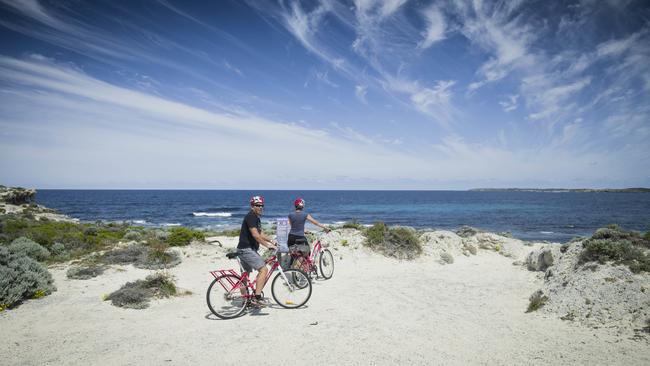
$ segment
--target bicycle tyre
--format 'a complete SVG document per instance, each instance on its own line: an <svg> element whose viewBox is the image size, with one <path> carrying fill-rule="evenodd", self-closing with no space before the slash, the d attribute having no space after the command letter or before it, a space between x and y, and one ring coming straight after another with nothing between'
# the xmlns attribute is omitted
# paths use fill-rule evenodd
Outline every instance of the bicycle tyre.
<svg viewBox="0 0 650 366"><path fill-rule="evenodd" d="M289 282L285 282L280 273L275 276L272 282L271 291L273 298L279 305L285 308L292 309L303 306L309 299L312 293L312 284L308 275L301 270L297 269L289 269L283 272ZM303 287L297 285L296 283L300 283Z"/></svg>
<svg viewBox="0 0 650 366"><path fill-rule="evenodd" d="M328 249L324 249L320 254L318 264L319 262L318 268L320 271L321 276L325 279L329 279L333 276L334 268L334 258L332 254Z"/></svg>
<svg viewBox="0 0 650 366"><path fill-rule="evenodd" d="M241 295L240 289L233 290L237 293L235 294L229 294L218 281L228 277L235 283L240 283L240 277L232 274L225 274L214 279L208 288L206 295L207 304L211 312L216 316L222 319L231 319L240 316L246 309L248 302L248 298ZM247 295L249 294L249 289L244 287Z"/></svg>

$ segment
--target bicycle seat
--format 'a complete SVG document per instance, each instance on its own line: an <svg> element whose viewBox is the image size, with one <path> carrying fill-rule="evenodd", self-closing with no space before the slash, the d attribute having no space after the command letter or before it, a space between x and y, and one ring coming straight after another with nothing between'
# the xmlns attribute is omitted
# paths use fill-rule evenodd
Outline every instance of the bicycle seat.
<svg viewBox="0 0 650 366"><path fill-rule="evenodd" d="M236 258L239 254L240 253L234 252L230 252L232 253L227 253L226 256L228 259L232 259Z"/></svg>

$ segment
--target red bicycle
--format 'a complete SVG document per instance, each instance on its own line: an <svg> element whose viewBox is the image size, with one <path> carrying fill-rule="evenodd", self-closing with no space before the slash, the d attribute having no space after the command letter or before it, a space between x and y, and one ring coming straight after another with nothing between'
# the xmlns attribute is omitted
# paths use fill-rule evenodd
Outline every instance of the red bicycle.
<svg viewBox="0 0 650 366"><path fill-rule="evenodd" d="M334 268L334 259L333 255L329 250L324 248L319 240L314 244L314 248L308 256L303 252L299 250L294 250L290 251L293 261L291 268L295 269L299 269L311 275L315 275L317 279L320 276L325 279L329 279L333 276Z"/></svg>
<svg viewBox="0 0 650 366"><path fill-rule="evenodd" d="M206 296L208 307L213 314L222 319L231 319L239 316L250 306L254 293L256 280L249 282L249 272L243 271L238 253L227 253L227 258L232 259L236 258L242 270L241 276L235 269L224 269L210 272L214 278L208 288ZM272 257L266 260L266 264L271 266L266 279L266 284L274 271L279 270L271 284L271 291L273 298L277 304L285 308L297 308L303 306L310 298L312 291L312 285L309 276L299 269L292 269L282 270L278 261L277 252Z"/></svg>

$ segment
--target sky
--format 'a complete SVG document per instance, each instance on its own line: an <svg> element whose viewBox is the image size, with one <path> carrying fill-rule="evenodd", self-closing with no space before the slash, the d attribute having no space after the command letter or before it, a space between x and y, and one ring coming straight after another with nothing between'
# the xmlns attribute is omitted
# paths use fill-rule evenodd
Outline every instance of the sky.
<svg viewBox="0 0 650 366"><path fill-rule="evenodd" d="M0 184L41 188L228 189L466 189L483 187L578 188L650 187L650 4L646 1L604 0L558 1L415 1L411 0L303 1L78 1L0 0Z"/></svg>

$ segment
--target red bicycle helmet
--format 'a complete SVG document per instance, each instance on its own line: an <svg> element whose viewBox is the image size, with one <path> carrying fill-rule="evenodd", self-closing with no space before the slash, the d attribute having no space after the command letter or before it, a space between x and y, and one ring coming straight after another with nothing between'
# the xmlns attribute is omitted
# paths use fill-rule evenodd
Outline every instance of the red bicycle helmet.
<svg viewBox="0 0 650 366"><path fill-rule="evenodd" d="M305 206L305 202L304 199L300 198L297 198L294 202L294 206L297 208L301 208Z"/></svg>
<svg viewBox="0 0 650 366"><path fill-rule="evenodd" d="M264 200L263 196L253 196L250 200L250 204L251 206L256 205L264 205Z"/></svg>

